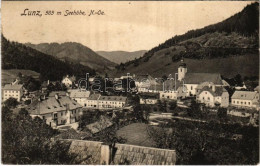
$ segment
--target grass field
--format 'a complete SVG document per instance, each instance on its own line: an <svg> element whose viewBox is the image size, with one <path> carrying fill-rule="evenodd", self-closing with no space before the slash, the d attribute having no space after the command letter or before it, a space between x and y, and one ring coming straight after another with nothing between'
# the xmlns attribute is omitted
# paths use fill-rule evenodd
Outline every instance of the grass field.
<svg viewBox="0 0 260 166"><path fill-rule="evenodd" d="M39 79L40 74L31 70L15 69L10 69L8 70L2 69L2 85L5 84L13 82L16 78L19 72L23 75L32 76L34 78Z"/></svg>
<svg viewBox="0 0 260 166"><path fill-rule="evenodd" d="M121 136L123 138L127 140L126 144L129 144L143 146L151 147L155 144L153 142L149 137L147 131L147 129L148 125L143 123L134 123L124 127L117 131L117 136Z"/></svg>

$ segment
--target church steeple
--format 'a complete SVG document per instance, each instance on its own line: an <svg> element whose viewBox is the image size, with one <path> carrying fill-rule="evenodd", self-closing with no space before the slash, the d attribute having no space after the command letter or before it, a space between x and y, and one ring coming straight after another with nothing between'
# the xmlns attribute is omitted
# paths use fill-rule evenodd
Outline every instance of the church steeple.
<svg viewBox="0 0 260 166"><path fill-rule="evenodd" d="M185 73L186 75L187 71L186 63L184 63L184 59L182 57L181 62L178 69L178 80L180 81L184 79L185 77Z"/></svg>

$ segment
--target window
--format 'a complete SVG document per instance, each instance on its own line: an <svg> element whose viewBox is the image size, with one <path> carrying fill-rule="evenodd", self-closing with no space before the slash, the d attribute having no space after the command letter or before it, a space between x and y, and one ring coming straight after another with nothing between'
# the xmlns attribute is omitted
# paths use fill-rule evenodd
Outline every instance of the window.
<svg viewBox="0 0 260 166"><path fill-rule="evenodd" d="M248 106L249 105L252 103L248 102Z"/></svg>
<svg viewBox="0 0 260 166"><path fill-rule="evenodd" d="M193 90L193 87L191 85L191 90Z"/></svg>
<svg viewBox="0 0 260 166"><path fill-rule="evenodd" d="M243 104L243 102L240 103Z"/></svg>
<svg viewBox="0 0 260 166"><path fill-rule="evenodd" d="M208 97L208 100L210 100L210 97Z"/></svg>
<svg viewBox="0 0 260 166"><path fill-rule="evenodd" d="M42 116L42 119L45 120L45 116Z"/></svg>

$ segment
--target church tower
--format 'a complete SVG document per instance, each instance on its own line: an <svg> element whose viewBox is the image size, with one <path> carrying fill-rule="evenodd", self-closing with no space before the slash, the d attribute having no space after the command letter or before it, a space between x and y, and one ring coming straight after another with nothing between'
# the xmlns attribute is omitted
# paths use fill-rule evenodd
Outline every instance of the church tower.
<svg viewBox="0 0 260 166"><path fill-rule="evenodd" d="M179 66L178 71L178 80L180 81L184 79L185 77L185 75L187 72L186 62L185 64L183 59L182 58L181 63Z"/></svg>

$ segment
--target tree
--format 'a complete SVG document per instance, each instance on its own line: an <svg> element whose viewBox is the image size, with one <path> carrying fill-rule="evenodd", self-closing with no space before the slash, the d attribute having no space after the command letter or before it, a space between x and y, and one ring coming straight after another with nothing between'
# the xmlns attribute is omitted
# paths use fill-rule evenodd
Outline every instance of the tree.
<svg viewBox="0 0 260 166"><path fill-rule="evenodd" d="M188 115L192 117L197 117L195 118L200 117L202 116L202 114L200 108L200 104L198 103L194 100L191 101L190 109L188 111Z"/></svg>
<svg viewBox="0 0 260 166"><path fill-rule="evenodd" d="M133 111L134 117L138 120L142 120L140 121L144 120L143 114L143 110L139 104L135 106Z"/></svg>
<svg viewBox="0 0 260 166"><path fill-rule="evenodd" d="M94 112L89 111L85 111L81 117L80 116L79 123L79 127L80 129L84 129L85 126L92 123L96 122L100 117L102 114L99 110L95 110Z"/></svg>
<svg viewBox="0 0 260 166"><path fill-rule="evenodd" d="M55 141L51 141L51 138L56 135L59 131L53 129L44 122L41 118L37 117L32 119L26 110L24 109L21 110L18 115L12 114L8 107L2 107L2 114L3 118L2 125L2 162L5 164L72 164L75 160L75 155L68 153L69 144L64 143Z"/></svg>
<svg viewBox="0 0 260 166"><path fill-rule="evenodd" d="M170 108L170 110L174 110L177 106L177 102L175 101L171 101L169 102Z"/></svg>
<svg viewBox="0 0 260 166"><path fill-rule="evenodd" d="M11 108L15 108L19 103L18 103L17 99L10 97L12 98L7 99L4 103L7 107Z"/></svg>
<svg viewBox="0 0 260 166"><path fill-rule="evenodd" d="M217 111L217 114L220 119L223 119L227 117L227 109L225 108L219 107Z"/></svg>

